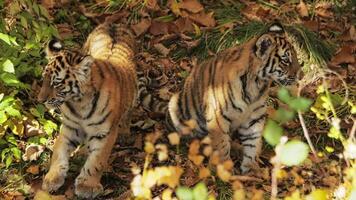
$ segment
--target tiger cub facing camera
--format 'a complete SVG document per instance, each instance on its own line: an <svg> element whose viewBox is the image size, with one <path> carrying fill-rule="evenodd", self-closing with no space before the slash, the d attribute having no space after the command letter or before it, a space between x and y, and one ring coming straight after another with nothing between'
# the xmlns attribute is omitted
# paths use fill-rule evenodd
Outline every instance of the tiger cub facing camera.
<svg viewBox="0 0 356 200"><path fill-rule="evenodd" d="M295 51L289 42L282 26L278 23L273 23L266 33L251 39L242 45L230 48L194 67L186 79L182 90L171 97L168 105L159 111L166 114L166 118L168 129L184 134L191 133L193 127L193 135L199 137L210 136L214 150L218 151L222 161L230 159L231 138L238 138L243 147L243 158L240 169L244 173L249 171L251 166L256 163L256 158L261 150L261 137L266 115L266 108L265 103L270 86L273 81L284 85L292 84L300 68ZM155 105L154 98L140 94L140 99L145 99L143 107L152 111L151 105ZM195 122L195 126L191 127L191 119Z"/></svg>
<svg viewBox="0 0 356 200"><path fill-rule="evenodd" d="M59 136L55 142L49 171L44 178L42 188L47 191L55 191L63 185L69 166L70 153L80 144L84 144L88 151L88 157L79 175L75 181L75 195L86 198L92 198L98 195L103 189L100 181L101 177L118 134L129 134L130 111L135 104L137 93L136 66L133 61L135 50L135 40L133 34L128 29L117 24L101 24L91 33L82 49L78 50L65 49L62 43L56 40L50 41L47 48L47 57L49 61L43 72L43 83L38 98L38 102L45 102L47 107L61 109L62 123Z"/></svg>

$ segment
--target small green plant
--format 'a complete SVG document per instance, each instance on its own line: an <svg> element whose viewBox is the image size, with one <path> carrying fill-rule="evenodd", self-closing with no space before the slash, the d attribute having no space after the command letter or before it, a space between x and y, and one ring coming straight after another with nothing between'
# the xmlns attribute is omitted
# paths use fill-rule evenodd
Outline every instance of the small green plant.
<svg viewBox="0 0 356 200"><path fill-rule="evenodd" d="M49 23L50 17L45 8L34 1L30 0L16 0L7 3L6 6L1 2L0 7L0 73L0 143L1 159L5 166L0 166L8 168L15 159L17 162L21 160L21 151L18 140L24 137L28 125L40 129L42 126L46 132L50 135L57 129L57 124L50 120L46 119L44 114L45 110L42 105L36 105L31 98L31 85L33 80L40 77L42 69L46 62L43 52L43 46L52 36L58 36L56 28ZM36 136L38 139L28 138L33 143L44 144L47 136Z"/></svg>

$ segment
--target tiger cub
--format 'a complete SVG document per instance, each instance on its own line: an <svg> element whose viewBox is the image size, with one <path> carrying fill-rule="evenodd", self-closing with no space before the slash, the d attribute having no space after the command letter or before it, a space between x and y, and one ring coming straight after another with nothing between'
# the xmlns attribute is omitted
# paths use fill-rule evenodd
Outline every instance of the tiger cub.
<svg viewBox="0 0 356 200"><path fill-rule="evenodd" d="M160 110L168 114L166 118L168 128L172 131L176 131L183 134L190 133L193 127L193 135L202 137L208 135L212 140L213 149L218 150L222 160L230 159L230 138L238 138L243 147L243 159L241 165L241 172L246 173L255 162L261 148L261 136L266 115L266 108L265 103L271 82L274 81L283 85L287 85L294 82L296 74L300 68L294 49L288 41L285 31L279 22L271 25L266 33L252 39L242 45L230 48L194 67L186 79L182 90L172 96L167 107ZM140 94L141 99L147 99L147 103L142 106L149 110L151 105L157 105L149 100L156 100L150 96Z"/></svg>
<svg viewBox="0 0 356 200"><path fill-rule="evenodd" d="M79 144L84 144L88 151L88 157L79 175L75 181L75 195L86 198L92 198L98 195L103 189L100 181L101 177L118 134L129 134L130 113L135 103L137 95L136 65L133 60L135 53L135 41L133 33L117 24L104 23L96 28L88 37L83 49L77 50L65 49L62 43L56 40L50 41L47 48L48 65L44 68L43 77L43 83L38 98L38 102L45 102L47 107L61 109L62 123L59 136L55 143L50 168L44 179L42 189L49 191L55 191L63 185L69 166L69 155Z"/></svg>

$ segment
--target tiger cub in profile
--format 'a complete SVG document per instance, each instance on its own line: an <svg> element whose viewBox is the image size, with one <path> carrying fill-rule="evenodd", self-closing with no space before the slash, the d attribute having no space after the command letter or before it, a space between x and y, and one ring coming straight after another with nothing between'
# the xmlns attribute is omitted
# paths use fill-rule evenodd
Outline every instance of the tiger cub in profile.
<svg viewBox="0 0 356 200"><path fill-rule="evenodd" d="M130 113L135 103L137 93L136 66L133 60L135 53L135 39L133 33L128 29L117 24L104 23L100 25L89 35L83 48L79 50L73 50L65 49L62 43L56 40L50 41L47 48L47 55L49 62L43 72L43 83L37 100L45 103L47 107L61 109L62 123L59 136L55 143L50 168L44 179L42 189L49 191L55 191L63 185L69 166L69 155L79 144L85 144L88 151L88 157L79 175L75 181L75 195L86 198L92 198L98 195L103 189L100 180L118 134L129 134Z"/></svg>
<svg viewBox="0 0 356 200"><path fill-rule="evenodd" d="M292 46L288 41L286 34L283 28L278 22L271 25L266 33L252 39L242 45L230 48L194 67L187 78L181 91L172 96L167 107L160 111L168 113L166 117L168 127L172 127L170 131L176 131L183 134L190 133L192 128L188 121L192 120L197 124L193 128L193 135L203 137L209 135L212 141L213 148L218 151L222 160L226 160L230 158L230 142L231 138L238 138L243 147L243 159L241 165L241 171L245 174L250 168L255 163L261 149L261 137L266 115L266 108L265 103L271 83L274 81L283 85L287 85L294 82L296 74L300 68L295 52ZM151 105L156 105L146 100L146 105L142 106L149 110ZM140 98L145 99L144 95L140 94ZM147 100L154 100L153 98L147 98Z"/></svg>

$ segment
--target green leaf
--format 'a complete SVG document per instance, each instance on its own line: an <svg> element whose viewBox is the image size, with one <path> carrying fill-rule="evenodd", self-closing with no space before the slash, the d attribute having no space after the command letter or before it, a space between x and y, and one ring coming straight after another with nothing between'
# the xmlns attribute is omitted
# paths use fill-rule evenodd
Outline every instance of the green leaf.
<svg viewBox="0 0 356 200"><path fill-rule="evenodd" d="M194 196L192 190L186 187L178 187L176 191L176 194L179 200L193 200L194 198Z"/></svg>
<svg viewBox="0 0 356 200"><path fill-rule="evenodd" d="M7 135L6 137L6 141L9 143L13 144L13 145L17 146L17 142L15 137L12 135Z"/></svg>
<svg viewBox="0 0 356 200"><path fill-rule="evenodd" d="M4 161L6 157L6 155L9 151L10 153L10 148L6 148L2 150L1 153L1 162L5 162Z"/></svg>
<svg viewBox="0 0 356 200"><path fill-rule="evenodd" d="M36 109L40 115L40 117L42 117L43 119L45 111L46 110L44 106L42 104L38 104L36 107Z"/></svg>
<svg viewBox="0 0 356 200"><path fill-rule="evenodd" d="M11 60L7 59L2 65L3 67L3 71L10 73L15 73L15 71L13 63L12 64Z"/></svg>
<svg viewBox="0 0 356 200"><path fill-rule="evenodd" d="M208 199L208 190L205 184L201 182L199 183L194 187L193 192L194 199L199 200L197 199L201 200L205 200Z"/></svg>
<svg viewBox="0 0 356 200"><path fill-rule="evenodd" d="M281 123L284 123L293 119L295 115L295 112L281 108L279 108L276 112L274 118L277 121Z"/></svg>
<svg viewBox="0 0 356 200"><path fill-rule="evenodd" d="M20 18L20 22L23 27L27 29L28 27L28 23L27 19L23 16L21 14Z"/></svg>
<svg viewBox="0 0 356 200"><path fill-rule="evenodd" d="M277 145L280 141L280 139L283 134L283 129L274 121L269 119L267 122L263 132L263 136L268 143L273 146Z"/></svg>
<svg viewBox="0 0 356 200"><path fill-rule="evenodd" d="M18 160L22 159L21 158L21 152L17 147L13 147L12 149L11 147L11 150L13 154L14 157Z"/></svg>
<svg viewBox="0 0 356 200"><path fill-rule="evenodd" d="M53 131L57 129L57 124L56 124L50 120L46 120L42 121L44 120L39 120L40 122L44 122L43 124L45 132L50 135L54 132Z"/></svg>
<svg viewBox="0 0 356 200"><path fill-rule="evenodd" d="M5 111L0 110L0 125L7 121L8 118L5 112Z"/></svg>
<svg viewBox="0 0 356 200"><path fill-rule="evenodd" d="M298 140L294 140L287 142L282 148L281 152L281 156L280 158L282 163L288 166L292 166L301 164L308 156L309 150L308 145Z"/></svg>
<svg viewBox="0 0 356 200"><path fill-rule="evenodd" d="M19 46L18 45L16 41L16 38L10 36L6 34L0 32L0 39L2 40L9 45Z"/></svg>
<svg viewBox="0 0 356 200"><path fill-rule="evenodd" d="M21 84L21 83L14 74L8 73L4 73L0 75L0 79L6 84L12 86L16 86L20 84Z"/></svg>
<svg viewBox="0 0 356 200"><path fill-rule="evenodd" d="M289 103L287 102L290 101L292 97L290 96L289 91L285 88L283 87L279 89L278 92L278 98L285 103Z"/></svg>
<svg viewBox="0 0 356 200"><path fill-rule="evenodd" d="M308 110L312 103L312 101L306 98L300 97L293 99L286 103L291 107L291 108L297 111L307 112L306 111Z"/></svg>
<svg viewBox="0 0 356 200"><path fill-rule="evenodd" d="M5 164L6 168L8 168L11 164L13 160L13 159L12 155L8 155L6 159Z"/></svg>
<svg viewBox="0 0 356 200"><path fill-rule="evenodd" d="M7 107L6 109L5 107L6 114L7 112L9 116L17 117L21 117L21 115L20 111L12 107Z"/></svg>

